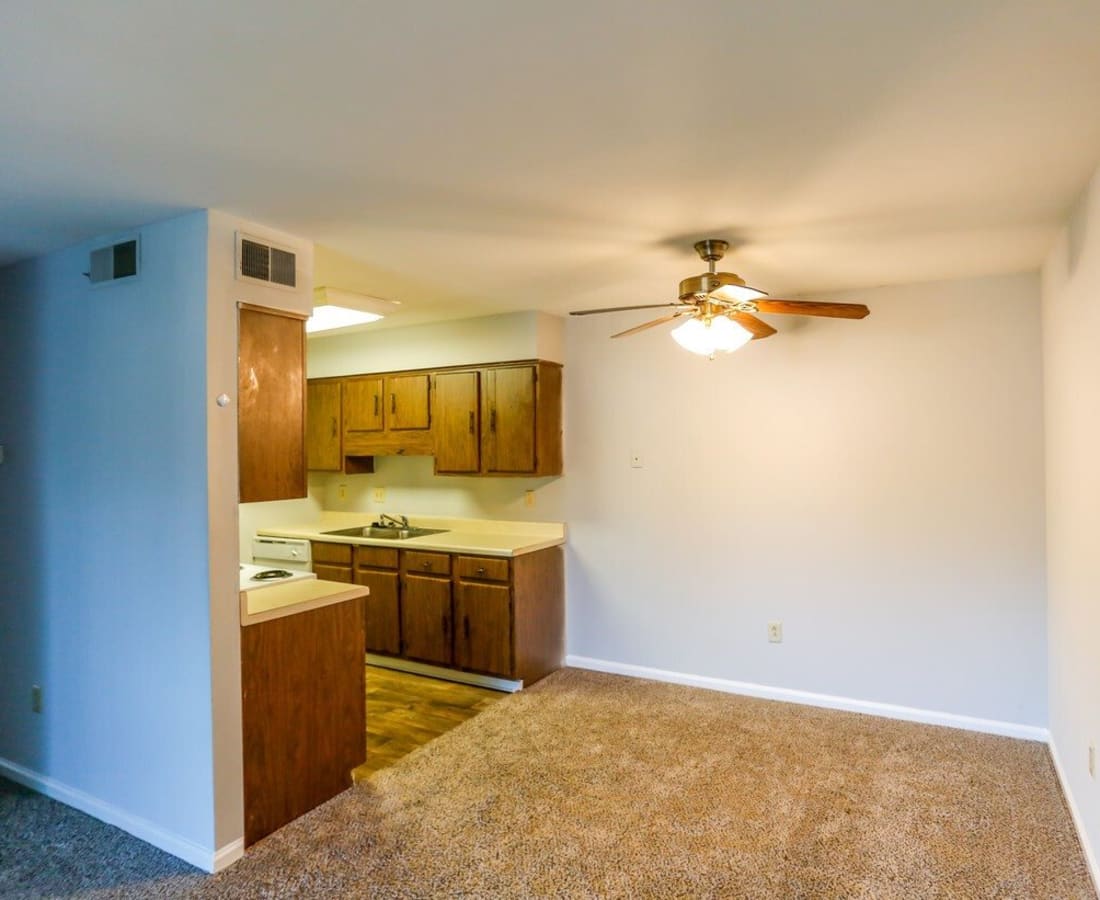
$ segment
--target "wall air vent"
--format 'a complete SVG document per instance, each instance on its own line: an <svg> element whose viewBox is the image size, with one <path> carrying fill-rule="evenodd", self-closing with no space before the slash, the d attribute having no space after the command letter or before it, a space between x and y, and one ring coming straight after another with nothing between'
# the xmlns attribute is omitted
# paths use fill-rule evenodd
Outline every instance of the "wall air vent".
<svg viewBox="0 0 1100 900"><path fill-rule="evenodd" d="M93 285L137 277L139 270L139 242L137 236L124 241L90 251L89 270L85 274Z"/></svg>
<svg viewBox="0 0 1100 900"><path fill-rule="evenodd" d="M236 264L236 278L255 281L291 289L296 288L296 253L288 248L280 247L248 235L238 232L236 236L237 243Z"/></svg>

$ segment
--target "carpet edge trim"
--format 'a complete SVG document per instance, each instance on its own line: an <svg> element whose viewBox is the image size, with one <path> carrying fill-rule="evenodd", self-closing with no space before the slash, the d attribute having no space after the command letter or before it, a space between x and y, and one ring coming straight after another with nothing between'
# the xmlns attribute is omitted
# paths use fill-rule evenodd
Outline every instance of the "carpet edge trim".
<svg viewBox="0 0 1100 900"><path fill-rule="evenodd" d="M214 851L91 795L5 758L0 757L0 774L34 791L115 827L208 873L216 872L234 862L243 855L243 838L232 842Z"/></svg>
<svg viewBox="0 0 1100 900"><path fill-rule="evenodd" d="M1090 842L1084 826L1084 821L1077 806L1066 775L1054 738L1053 733L1048 741L1048 746L1057 778L1067 805L1081 845L1088 870L1098 897L1100 897L1100 862Z"/></svg>
<svg viewBox="0 0 1100 900"><path fill-rule="evenodd" d="M1049 730L1044 727L968 716L957 714L845 697L679 672L576 655L567 655L565 663L572 667L703 688L728 693L871 715L893 719L954 728L1047 743L1051 740Z"/></svg>

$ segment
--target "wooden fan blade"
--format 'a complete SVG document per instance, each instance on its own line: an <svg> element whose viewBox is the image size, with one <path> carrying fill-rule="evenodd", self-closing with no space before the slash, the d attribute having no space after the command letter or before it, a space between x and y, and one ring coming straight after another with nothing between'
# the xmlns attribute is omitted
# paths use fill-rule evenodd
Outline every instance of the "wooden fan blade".
<svg viewBox="0 0 1100 900"><path fill-rule="evenodd" d="M782 299L762 299L753 300L759 312L842 318L861 319L869 314L868 306L861 304L788 300Z"/></svg>
<svg viewBox="0 0 1100 900"><path fill-rule="evenodd" d="M694 304L685 304L678 302L670 302L668 303L628 306L572 311L568 314L576 316L644 309L667 308L690 308Z"/></svg>
<svg viewBox="0 0 1100 900"><path fill-rule="evenodd" d="M777 333L777 330L762 320L748 313L736 311L731 311L725 314L753 334L753 340L769 337Z"/></svg>
<svg viewBox="0 0 1100 900"><path fill-rule="evenodd" d="M621 332L611 335L612 339L631 335L656 326L670 321L683 315L681 311L666 316L655 319Z"/></svg>

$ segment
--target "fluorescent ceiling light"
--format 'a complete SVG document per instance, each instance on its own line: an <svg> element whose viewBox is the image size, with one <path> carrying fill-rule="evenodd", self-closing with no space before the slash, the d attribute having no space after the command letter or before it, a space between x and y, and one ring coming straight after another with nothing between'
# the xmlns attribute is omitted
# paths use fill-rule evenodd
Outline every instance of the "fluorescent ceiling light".
<svg viewBox="0 0 1100 900"><path fill-rule="evenodd" d="M375 321L390 313L395 312L400 305L400 301L389 300L358 293L320 285L314 289L314 306L313 315L306 323L306 333L314 333L350 327Z"/></svg>
<svg viewBox="0 0 1100 900"><path fill-rule="evenodd" d="M364 324L383 318L381 314L332 305L314 306L313 314L306 322L305 329L307 333L315 333Z"/></svg>
<svg viewBox="0 0 1100 900"><path fill-rule="evenodd" d="M698 354L712 357L716 351L732 352L751 340L753 334L723 314L706 320L694 316L670 332L672 337L685 349Z"/></svg>

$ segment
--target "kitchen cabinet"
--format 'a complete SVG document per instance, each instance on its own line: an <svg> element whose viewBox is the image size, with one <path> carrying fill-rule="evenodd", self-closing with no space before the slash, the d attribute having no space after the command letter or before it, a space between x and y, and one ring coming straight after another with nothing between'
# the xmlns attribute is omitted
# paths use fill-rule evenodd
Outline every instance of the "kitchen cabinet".
<svg viewBox="0 0 1100 900"><path fill-rule="evenodd" d="M353 549L351 545L339 543L318 542L314 540L311 544L312 568L318 579L345 583L353 583L352 553Z"/></svg>
<svg viewBox="0 0 1100 900"><path fill-rule="evenodd" d="M309 470L324 471L343 471L343 458L341 441L342 421L342 393L340 383L331 381L317 382L310 381L307 386L306 441L307 466Z"/></svg>
<svg viewBox="0 0 1100 900"><path fill-rule="evenodd" d="M362 597L241 627L241 658L244 822L244 844L248 846L351 786L351 771L366 759L365 668L363 664L364 610Z"/></svg>
<svg viewBox="0 0 1100 900"><path fill-rule="evenodd" d="M435 472L439 474L478 474L480 470L480 388L481 374L475 371L437 373L434 377L434 428Z"/></svg>
<svg viewBox="0 0 1100 900"><path fill-rule="evenodd" d="M375 614L377 624L368 623L368 632L375 627L382 636L372 637L369 651L531 683L560 667L564 653L564 573L561 547L553 547L512 558L361 547L355 552L372 554L369 562L357 562L356 582L370 586L372 603L377 591L383 610ZM383 559L373 555L379 553L390 554ZM394 630L395 616L397 624L396 648Z"/></svg>
<svg viewBox="0 0 1100 900"><path fill-rule="evenodd" d="M511 649L511 590L509 585L458 579L454 582L455 663L459 668L496 674L512 671Z"/></svg>
<svg viewBox="0 0 1100 900"><path fill-rule="evenodd" d="M426 373L355 376L342 381L342 395L344 426L344 452L346 456L365 457L376 455L430 455L433 449L431 428L430 375Z"/></svg>
<svg viewBox="0 0 1100 900"><path fill-rule="evenodd" d="M413 659L448 666L452 661L451 616L451 584L449 578L409 573L402 573L401 619L403 656Z"/></svg>
<svg viewBox="0 0 1100 900"><path fill-rule="evenodd" d="M483 370L482 429L481 448L483 473L489 475L517 475L540 476L560 475L562 470L561 433L561 367L550 363L539 362L523 365L490 367Z"/></svg>
<svg viewBox="0 0 1100 900"><path fill-rule="evenodd" d="M239 311L238 370L238 432L239 502L250 502L300 498L307 495L305 447L305 425L306 403L304 316L242 304Z"/></svg>
<svg viewBox="0 0 1100 900"><path fill-rule="evenodd" d="M314 380L309 386L333 385L323 397L330 403L339 389L342 445L337 451L331 437L332 412L310 432L311 459L325 459L325 470L353 473L372 472L374 455L434 455L436 474L547 477L562 473L562 366L544 361L523 361L484 366L359 375ZM341 465L328 468L337 453L342 454ZM320 392L312 403L322 403Z"/></svg>
<svg viewBox="0 0 1100 900"><path fill-rule="evenodd" d="M366 632L365 649L370 652L397 656L401 653L398 557L398 551L387 548L360 546L355 548L355 582L370 588L370 594L366 599Z"/></svg>

